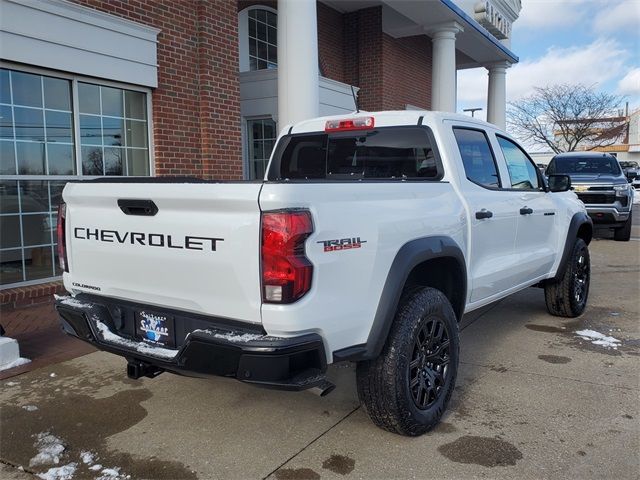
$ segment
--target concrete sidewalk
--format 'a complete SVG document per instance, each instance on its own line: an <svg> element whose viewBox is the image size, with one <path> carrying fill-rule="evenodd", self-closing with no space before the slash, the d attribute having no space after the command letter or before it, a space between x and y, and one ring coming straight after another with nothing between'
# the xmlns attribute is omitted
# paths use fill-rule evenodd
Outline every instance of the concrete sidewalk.
<svg viewBox="0 0 640 480"><path fill-rule="evenodd" d="M228 379L194 379L165 374L153 380L130 381L126 378L124 359L100 352L36 370L0 383L0 453L2 478L24 478L17 465L32 473L44 473L50 468L77 463L73 478L98 478L104 469L118 468L119 478L273 478L277 479L320 478L637 478L640 467L640 305L640 243L596 240L591 245L593 272L589 309L579 320L567 321L547 315L542 290L532 288L465 318L461 326L462 362L457 386L449 410L436 430L420 438L405 438L374 428L357 401L353 365L334 366L329 373L338 388L324 399L308 393L289 393L258 389ZM62 443L58 464L36 462L38 436L48 432ZM618 349L605 348L582 339L574 332L588 328L622 340ZM93 454L90 462L82 463L81 452Z"/></svg>

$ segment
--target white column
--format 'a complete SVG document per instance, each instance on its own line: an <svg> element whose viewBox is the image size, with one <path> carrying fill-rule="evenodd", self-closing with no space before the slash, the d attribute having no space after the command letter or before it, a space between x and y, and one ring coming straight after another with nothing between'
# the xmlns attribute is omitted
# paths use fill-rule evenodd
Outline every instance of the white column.
<svg viewBox="0 0 640 480"><path fill-rule="evenodd" d="M456 112L456 53L455 42L457 33L463 31L462 26L455 22L450 23L442 24L430 29L427 33L431 36L433 49L432 52L432 89L431 104L432 110L439 111Z"/></svg>
<svg viewBox="0 0 640 480"><path fill-rule="evenodd" d="M510 67L509 62L499 62L487 66L489 79L488 84L487 113L487 121L495 125L504 130L506 127L506 69Z"/></svg>
<svg viewBox="0 0 640 480"><path fill-rule="evenodd" d="M279 129L290 123L294 123L319 115L319 79L316 0L278 0L277 22L278 58L278 125Z"/></svg>

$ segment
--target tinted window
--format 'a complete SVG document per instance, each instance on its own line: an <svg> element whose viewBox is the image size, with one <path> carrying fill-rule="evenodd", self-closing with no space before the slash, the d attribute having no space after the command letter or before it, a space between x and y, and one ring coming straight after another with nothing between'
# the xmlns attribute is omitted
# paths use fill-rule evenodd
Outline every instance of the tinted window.
<svg viewBox="0 0 640 480"><path fill-rule="evenodd" d="M620 175L620 169L616 159L608 155L604 155L601 157L582 157L578 156L560 157L554 157L551 161L547 170L547 174L607 174Z"/></svg>
<svg viewBox="0 0 640 480"><path fill-rule="evenodd" d="M271 172L270 177L277 179L321 179L340 180L363 179L409 179L413 178L436 179L440 176L437 166L436 156L425 128L381 128L364 132L343 132L331 134L316 134L285 137L276 154L273 167L279 168L279 172Z"/></svg>
<svg viewBox="0 0 640 480"><path fill-rule="evenodd" d="M507 165L512 187L516 189L537 190L540 186L538 177L537 168L533 163L520 148L520 147L511 141L503 137L497 136L498 142L503 152Z"/></svg>
<svg viewBox="0 0 640 480"><path fill-rule="evenodd" d="M466 175L469 180L480 185L491 188L500 188L500 183L494 158L486 136L483 131L461 128L454 128L454 133L463 162Z"/></svg>

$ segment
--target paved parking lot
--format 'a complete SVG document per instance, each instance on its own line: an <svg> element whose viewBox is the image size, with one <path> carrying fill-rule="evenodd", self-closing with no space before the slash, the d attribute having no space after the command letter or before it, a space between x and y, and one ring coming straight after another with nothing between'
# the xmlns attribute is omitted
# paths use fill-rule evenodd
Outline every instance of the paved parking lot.
<svg viewBox="0 0 640 480"><path fill-rule="evenodd" d="M374 428L356 399L353 365L332 367L330 375L338 388L324 399L308 393L287 393L258 389L227 379L193 379L164 374L153 380L130 381L126 378L123 359L100 352L45 367L0 382L0 478L33 478L28 474L76 463L73 478L223 478L317 479L322 478L637 478L640 467L640 241L624 243L598 239L591 246L593 273L588 311L578 320L567 321L547 315L541 290L532 288L465 318L461 326L462 363L457 387L449 410L436 430L420 438L405 438ZM619 340L615 349L597 345L575 333L588 328Z"/></svg>

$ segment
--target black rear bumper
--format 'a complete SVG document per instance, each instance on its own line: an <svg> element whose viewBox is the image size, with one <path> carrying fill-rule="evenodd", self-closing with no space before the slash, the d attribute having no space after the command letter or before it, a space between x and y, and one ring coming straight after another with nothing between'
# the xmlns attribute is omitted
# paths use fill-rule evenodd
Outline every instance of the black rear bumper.
<svg viewBox="0 0 640 480"><path fill-rule="evenodd" d="M302 390L318 386L325 382L326 360L324 345L320 336L316 334L308 334L287 338L273 337L265 334L261 327L240 329L234 324L224 323L218 319L204 320L200 318L181 317L186 324L191 320L199 324L205 323L207 328L198 328L187 333L176 349L161 348L141 341L128 334L127 317L122 311L149 308L148 306L110 300L88 295L79 295L75 298L63 297L56 299L56 306L64 331L69 334L92 344L99 349L125 357L129 363L129 370L155 372L168 371L189 376L219 376L232 377L244 382L286 390ZM114 318L114 305L118 305L117 311L126 319Z"/></svg>

